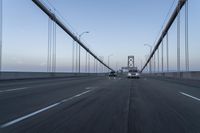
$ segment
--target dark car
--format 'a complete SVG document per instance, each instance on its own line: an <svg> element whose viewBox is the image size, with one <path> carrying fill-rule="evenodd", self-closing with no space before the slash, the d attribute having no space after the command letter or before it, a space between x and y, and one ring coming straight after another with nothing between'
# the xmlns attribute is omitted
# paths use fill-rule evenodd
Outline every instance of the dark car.
<svg viewBox="0 0 200 133"><path fill-rule="evenodd" d="M109 77L116 77L117 75L115 71L111 71L109 74Z"/></svg>

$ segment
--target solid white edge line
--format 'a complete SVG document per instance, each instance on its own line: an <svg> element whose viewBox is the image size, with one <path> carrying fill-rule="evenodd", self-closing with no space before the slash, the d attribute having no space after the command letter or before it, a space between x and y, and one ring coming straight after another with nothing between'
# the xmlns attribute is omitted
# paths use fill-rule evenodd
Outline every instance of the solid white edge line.
<svg viewBox="0 0 200 133"><path fill-rule="evenodd" d="M200 101L200 99L191 95L188 94L183 92L180 92L181 94L194 99Z"/></svg>
<svg viewBox="0 0 200 133"><path fill-rule="evenodd" d="M55 103L57 104L54 104L39 110L24 116L9 122L2 125L1 124L1 128L4 128L14 124L28 118L42 112L49 109L54 107L58 105L59 105L59 103Z"/></svg>
<svg viewBox="0 0 200 133"><path fill-rule="evenodd" d="M41 109L29 114L16 119L6 123L0 126L0 128L4 128L10 126L26 119L33 116L45 111L57 106L61 104L62 103L66 102L82 95L87 93L91 91L92 90L87 90L89 91L86 91L71 97L66 99L62 100L61 101L54 104L53 104Z"/></svg>
<svg viewBox="0 0 200 133"><path fill-rule="evenodd" d="M20 88L10 89L4 90L0 90L0 93L7 92L16 91L20 90L24 90L29 88L31 87L22 87Z"/></svg>

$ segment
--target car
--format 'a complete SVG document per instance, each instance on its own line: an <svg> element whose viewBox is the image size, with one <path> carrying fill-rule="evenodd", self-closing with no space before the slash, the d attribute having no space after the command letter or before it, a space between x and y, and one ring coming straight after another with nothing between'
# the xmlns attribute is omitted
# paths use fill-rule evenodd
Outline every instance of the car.
<svg viewBox="0 0 200 133"><path fill-rule="evenodd" d="M109 77L116 77L117 75L115 71L111 71L109 74Z"/></svg>
<svg viewBox="0 0 200 133"><path fill-rule="evenodd" d="M138 70L129 70L127 76L127 78L140 78L140 74Z"/></svg>

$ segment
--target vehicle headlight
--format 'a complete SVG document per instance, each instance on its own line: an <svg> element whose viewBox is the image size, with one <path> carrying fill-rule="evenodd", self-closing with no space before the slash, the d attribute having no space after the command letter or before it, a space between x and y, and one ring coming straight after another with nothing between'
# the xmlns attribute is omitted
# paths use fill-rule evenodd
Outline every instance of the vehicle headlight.
<svg viewBox="0 0 200 133"><path fill-rule="evenodd" d="M128 73L128 76L131 76L131 73Z"/></svg>
<svg viewBox="0 0 200 133"><path fill-rule="evenodd" d="M139 73L136 73L136 76L139 76Z"/></svg>

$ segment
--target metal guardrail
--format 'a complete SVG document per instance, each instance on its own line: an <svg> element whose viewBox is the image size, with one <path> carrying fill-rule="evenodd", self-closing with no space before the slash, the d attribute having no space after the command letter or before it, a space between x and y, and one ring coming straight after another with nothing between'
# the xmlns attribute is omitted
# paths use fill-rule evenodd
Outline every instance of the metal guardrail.
<svg viewBox="0 0 200 133"><path fill-rule="evenodd" d="M57 73L53 72L9 72L3 71L5 72L0 72L0 81L3 80L10 80L27 79L43 79L48 78L46 79L51 78L69 78L78 77L76 78L83 77L91 77L102 76L106 76L107 73L67 73L55 72Z"/></svg>

